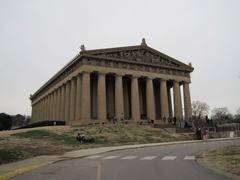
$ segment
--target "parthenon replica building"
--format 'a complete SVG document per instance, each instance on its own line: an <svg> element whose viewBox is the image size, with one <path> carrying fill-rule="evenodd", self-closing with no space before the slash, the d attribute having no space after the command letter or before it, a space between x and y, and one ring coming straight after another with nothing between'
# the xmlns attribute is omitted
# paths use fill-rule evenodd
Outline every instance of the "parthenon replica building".
<svg viewBox="0 0 240 180"><path fill-rule="evenodd" d="M62 120L69 124L77 124L97 122L103 122L111 119L124 120L131 122L138 122L144 120L152 120L156 123L165 123L174 118L179 122L190 121L192 116L191 101L189 86L191 81L190 74L193 70L192 66L183 63L150 47L146 43L143 38L141 45L113 48L90 50L86 50L82 44L80 53L32 95L30 97L32 105L32 121L53 120Z"/></svg>

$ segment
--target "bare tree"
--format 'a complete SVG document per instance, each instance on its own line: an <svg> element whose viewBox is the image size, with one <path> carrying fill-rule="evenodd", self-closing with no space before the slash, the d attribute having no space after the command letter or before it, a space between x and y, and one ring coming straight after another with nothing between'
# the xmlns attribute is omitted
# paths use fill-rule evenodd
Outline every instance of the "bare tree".
<svg viewBox="0 0 240 180"><path fill-rule="evenodd" d="M197 127L201 127L203 125L204 121L204 117L207 116L207 115L209 111L209 105L207 103L199 101L193 101L192 106L192 113L194 126L197 128Z"/></svg>
<svg viewBox="0 0 240 180"><path fill-rule="evenodd" d="M240 108L238 108L234 117L235 122L240 123Z"/></svg>
<svg viewBox="0 0 240 180"><path fill-rule="evenodd" d="M226 107L221 107L219 108L214 108L212 111L212 117L215 121L219 123L219 124L229 122L233 122L233 117Z"/></svg>
<svg viewBox="0 0 240 180"><path fill-rule="evenodd" d="M208 114L209 110L209 105L207 103L199 101L193 101L192 105L192 109L193 117L196 119L194 120L199 120L204 119L204 117Z"/></svg>

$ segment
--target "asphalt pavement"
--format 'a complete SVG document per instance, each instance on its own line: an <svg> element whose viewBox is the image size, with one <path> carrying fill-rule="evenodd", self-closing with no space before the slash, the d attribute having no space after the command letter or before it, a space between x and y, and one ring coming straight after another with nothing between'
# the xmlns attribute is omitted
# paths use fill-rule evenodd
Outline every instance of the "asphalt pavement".
<svg viewBox="0 0 240 180"><path fill-rule="evenodd" d="M234 144L240 144L240 139L233 140L205 142L180 144L152 147L139 148L135 149L129 149L116 151L88 156L83 158L79 158L61 161L23 174L18 175L11 179L18 180L45 180L43 179L52 180L60 180L65 179L70 180L74 179L83 180L204 180L229 180L231 178L202 166L196 162L197 155L202 151L208 149L213 149Z"/></svg>

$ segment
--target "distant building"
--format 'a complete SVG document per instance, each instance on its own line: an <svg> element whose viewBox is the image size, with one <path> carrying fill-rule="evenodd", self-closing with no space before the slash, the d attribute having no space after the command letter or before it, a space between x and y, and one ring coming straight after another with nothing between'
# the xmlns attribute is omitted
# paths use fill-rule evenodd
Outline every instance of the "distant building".
<svg viewBox="0 0 240 180"><path fill-rule="evenodd" d="M190 74L193 70L191 64L187 65L146 45L145 39L143 39L141 45L93 50L86 50L82 44L81 48L81 52L55 75L36 92L30 98L32 102L32 121L49 120L63 120L70 124L74 124L94 122L105 121L114 117L119 120L122 118L131 122L137 122L145 119L152 120L156 123L166 123L169 119L174 117L180 121L190 121L192 114L189 84L191 81ZM184 117L183 111L180 86L183 86L183 91ZM172 105L172 97L174 102Z"/></svg>

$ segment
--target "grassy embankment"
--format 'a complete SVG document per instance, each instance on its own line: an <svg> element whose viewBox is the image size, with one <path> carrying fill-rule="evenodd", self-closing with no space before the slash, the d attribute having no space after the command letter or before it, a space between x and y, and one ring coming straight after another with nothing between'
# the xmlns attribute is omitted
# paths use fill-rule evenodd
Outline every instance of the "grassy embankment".
<svg viewBox="0 0 240 180"><path fill-rule="evenodd" d="M189 135L177 134L171 129L160 129L154 128L147 126L125 125L119 124L106 124L104 125L96 125L74 126L73 127L67 126L44 127L3 132L0 132L0 164L11 162L28 158L41 155L46 155L61 154L65 152L73 150L97 147L109 146L118 145L135 144L144 143L165 142L191 139ZM95 143L89 144L80 144L75 138L78 132L82 132L90 135L95 138Z"/></svg>
<svg viewBox="0 0 240 180"><path fill-rule="evenodd" d="M222 170L226 172L240 176L240 145L232 145L230 146L226 146L226 147L214 150L210 150L203 152L200 156L200 163L202 163L210 167L211 168Z"/></svg>

